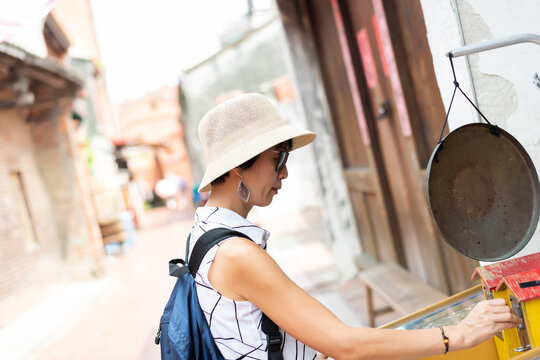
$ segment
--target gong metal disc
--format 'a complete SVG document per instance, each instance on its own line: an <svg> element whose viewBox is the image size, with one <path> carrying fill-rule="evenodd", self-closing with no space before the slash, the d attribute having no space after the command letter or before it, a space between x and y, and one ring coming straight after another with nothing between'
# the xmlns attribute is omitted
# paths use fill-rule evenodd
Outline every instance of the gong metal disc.
<svg viewBox="0 0 540 360"><path fill-rule="evenodd" d="M476 123L463 126L451 132L434 150L428 164L426 176L426 194L430 211L442 236L451 246L468 257L484 261L493 261L505 259L519 252L530 241L538 223L540 211L540 188L537 172L528 154L519 142L503 129L487 124Z"/></svg>

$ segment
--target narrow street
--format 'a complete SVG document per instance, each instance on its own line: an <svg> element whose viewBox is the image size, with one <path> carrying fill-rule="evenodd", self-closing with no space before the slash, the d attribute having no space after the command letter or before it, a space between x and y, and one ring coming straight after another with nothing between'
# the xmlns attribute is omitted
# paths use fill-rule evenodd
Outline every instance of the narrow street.
<svg viewBox="0 0 540 360"><path fill-rule="evenodd" d="M166 208L160 208L147 213L147 224L145 229L138 232L134 246L122 256L107 256L108 277L106 286L90 305L70 321L64 329L56 329L51 337L51 341L33 354L29 359L104 359L159 359L159 348L153 343L162 310L174 282L173 278L168 276L168 259L183 255L186 235L190 229L193 219L192 211L178 212L172 213Z"/></svg>
<svg viewBox="0 0 540 360"><path fill-rule="evenodd" d="M174 257L183 257L186 236L193 222L193 211L171 212L164 207L146 212L147 226L138 232L134 247L121 256L106 256L108 272L106 278L83 284L65 292L68 296L57 295L54 305L42 306L39 320L32 316L36 336L22 348L17 345L17 335L7 329L0 333L0 342L7 348L10 359L85 360L107 360L111 359L142 360L159 359L159 347L154 344L154 338L161 314L175 280L168 276L167 261ZM350 325L361 326L364 322L364 295L362 285L356 279L340 284L333 260L327 246L329 239L323 227L320 211L312 209L285 219L273 218L263 225L273 233L268 250L291 278L334 312L337 316ZM68 311L74 302L81 304L77 309ZM391 314L380 318L381 323L392 318Z"/></svg>

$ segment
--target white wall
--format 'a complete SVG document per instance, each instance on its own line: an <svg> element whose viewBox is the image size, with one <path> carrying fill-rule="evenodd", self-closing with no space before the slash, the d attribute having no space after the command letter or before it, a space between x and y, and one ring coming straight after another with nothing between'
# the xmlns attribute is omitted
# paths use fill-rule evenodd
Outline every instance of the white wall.
<svg viewBox="0 0 540 360"><path fill-rule="evenodd" d="M35 19L35 21L28 23L19 31L13 34L7 38L8 42L22 48L26 51L43 58L47 57L47 50L43 34L43 28L45 19Z"/></svg>
<svg viewBox="0 0 540 360"><path fill-rule="evenodd" d="M490 122L498 125L514 136L525 148L531 157L538 171L540 167L540 89L532 80L536 72L540 77L540 46L530 43L525 43L479 53L469 56L470 67L467 66L465 57L454 58L457 79L465 93L471 97L473 86L477 95L479 107ZM509 1L503 0L421 0L430 48L432 53L435 71L444 104L447 110L454 87L449 60L444 54L448 51L462 46L458 16L461 20L461 28L466 46L488 40L526 33L540 34L540 1L532 0ZM449 118L450 129L454 129L464 124L479 121L476 112L461 95L457 94ZM538 228L531 241L517 256L540 251L540 232Z"/></svg>

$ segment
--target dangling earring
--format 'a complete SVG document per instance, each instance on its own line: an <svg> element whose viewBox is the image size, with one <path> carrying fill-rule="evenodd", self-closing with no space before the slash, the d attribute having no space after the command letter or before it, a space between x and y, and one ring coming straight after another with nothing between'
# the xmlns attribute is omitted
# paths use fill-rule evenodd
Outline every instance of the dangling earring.
<svg viewBox="0 0 540 360"><path fill-rule="evenodd" d="M245 203L249 200L250 194L250 189L240 180L238 187L237 193L241 200Z"/></svg>

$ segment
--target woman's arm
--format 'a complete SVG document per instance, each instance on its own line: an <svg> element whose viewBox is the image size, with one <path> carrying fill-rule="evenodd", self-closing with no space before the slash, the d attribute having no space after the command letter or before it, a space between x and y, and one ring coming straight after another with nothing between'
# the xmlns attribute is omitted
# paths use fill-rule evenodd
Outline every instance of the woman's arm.
<svg viewBox="0 0 540 360"><path fill-rule="evenodd" d="M248 300L259 308L285 331L312 348L337 359L411 359L444 353L445 348L439 328L420 330L398 330L363 328L354 328L345 324L324 306L299 287L287 277L272 258L256 244L244 238L231 238L221 244L209 273L209 279L214 287L222 294L234 300ZM481 302L459 325L443 327L450 340L450 351L462 349L473 346L491 337L500 330L516 326L520 322L502 299Z"/></svg>

